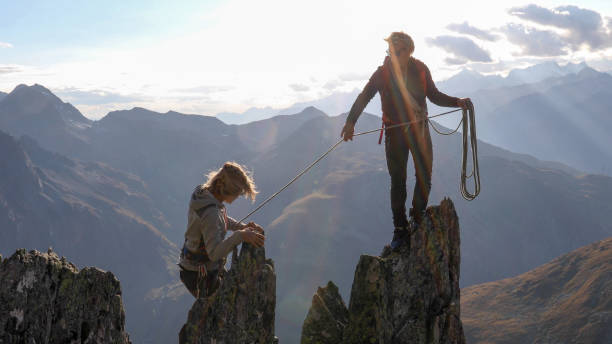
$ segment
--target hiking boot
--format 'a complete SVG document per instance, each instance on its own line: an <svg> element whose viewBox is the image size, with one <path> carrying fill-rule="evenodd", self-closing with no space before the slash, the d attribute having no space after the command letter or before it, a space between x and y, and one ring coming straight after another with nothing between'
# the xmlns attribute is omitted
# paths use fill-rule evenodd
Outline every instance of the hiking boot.
<svg viewBox="0 0 612 344"><path fill-rule="evenodd" d="M392 241L390 245L392 250L397 250L406 243L407 243L409 247L410 239L410 230L408 226L404 226L400 227L395 227L394 234Z"/></svg>

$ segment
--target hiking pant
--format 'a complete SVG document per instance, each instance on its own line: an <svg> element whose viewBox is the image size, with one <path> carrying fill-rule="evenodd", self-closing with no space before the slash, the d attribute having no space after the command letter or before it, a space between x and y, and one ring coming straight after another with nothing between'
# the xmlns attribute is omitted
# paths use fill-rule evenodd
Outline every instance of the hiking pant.
<svg viewBox="0 0 612 344"><path fill-rule="evenodd" d="M416 180L414 187L411 213L416 219L418 223L420 216L426 209L431 186L433 153L428 121L424 121L408 126L389 129L385 131L385 150L388 170L391 178L390 198L394 226L399 227L408 225L405 206L407 195L406 187L408 155L411 151L414 164Z"/></svg>
<svg viewBox="0 0 612 344"><path fill-rule="evenodd" d="M180 278L184 285L195 298L201 298L206 297L212 294L220 286L221 278L219 275L218 270L210 271L206 277L197 271L192 271L181 268L180 273Z"/></svg>

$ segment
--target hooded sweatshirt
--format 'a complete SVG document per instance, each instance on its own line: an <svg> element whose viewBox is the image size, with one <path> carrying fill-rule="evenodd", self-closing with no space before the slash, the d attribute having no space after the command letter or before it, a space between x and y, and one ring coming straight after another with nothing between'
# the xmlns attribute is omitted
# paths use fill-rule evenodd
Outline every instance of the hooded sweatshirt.
<svg viewBox="0 0 612 344"><path fill-rule="evenodd" d="M226 257L242 240L239 232L234 232L226 238L227 231L235 231L242 228L244 224L238 222L232 218L226 215L226 209L222 202L220 202L202 185L198 185L193 192L189 204L187 229L185 233L185 246L190 252L198 253L201 242L204 241L205 248L210 260L206 265L206 269L209 271L221 269L225 266ZM186 270L197 271L199 267L198 263L182 257L178 264Z"/></svg>

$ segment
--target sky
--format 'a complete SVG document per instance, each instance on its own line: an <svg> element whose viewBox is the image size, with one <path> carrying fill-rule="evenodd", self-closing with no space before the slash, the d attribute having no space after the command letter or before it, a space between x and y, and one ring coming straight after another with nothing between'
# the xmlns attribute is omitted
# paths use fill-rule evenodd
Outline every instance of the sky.
<svg viewBox="0 0 612 344"><path fill-rule="evenodd" d="M241 112L253 107L285 108L295 103L321 98L335 92L345 92L363 87L372 73L385 57L387 44L383 39L394 31L404 31L413 37L416 47L414 56L427 63L435 81L443 80L465 68L488 74L504 74L513 68L521 68L545 61L554 60L561 64L582 61L601 71L612 71L612 0L582 0L578 2L501 0L495 1L426 1L368 0L336 1L250 0L114 1L31 1L27 2L0 0L0 91L9 92L19 84L42 84L65 101L73 104L88 118L99 119L111 111L139 106L161 112L172 110L186 113L211 115L222 112Z"/></svg>

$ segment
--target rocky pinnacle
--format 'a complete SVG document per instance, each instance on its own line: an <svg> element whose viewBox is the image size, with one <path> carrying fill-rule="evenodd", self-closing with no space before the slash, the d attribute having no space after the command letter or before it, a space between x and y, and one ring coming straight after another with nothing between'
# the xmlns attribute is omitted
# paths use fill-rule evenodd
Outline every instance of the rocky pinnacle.
<svg viewBox="0 0 612 344"><path fill-rule="evenodd" d="M421 226L411 234L410 247L404 245L396 253L386 247L380 256L362 255L356 269L348 309L348 320L336 287L330 282L327 287L319 289L313 298L313 303L304 322L301 340L301 344L362 343L398 344L407 343L449 343L464 344L465 340L460 315L460 299L459 278L460 248L459 223L452 201L445 199L440 205L428 208L426 217Z"/></svg>
<svg viewBox="0 0 612 344"><path fill-rule="evenodd" d="M232 256L232 265L229 271L224 276L222 285L212 296L196 300L189 312L187 322L180 331L179 338L179 344L202 344L259 343L263 344L274 343L278 341L274 335L275 306L276 298L276 278L272 259L265 259L265 248L256 248L243 242L240 254Z"/></svg>

